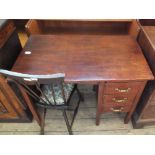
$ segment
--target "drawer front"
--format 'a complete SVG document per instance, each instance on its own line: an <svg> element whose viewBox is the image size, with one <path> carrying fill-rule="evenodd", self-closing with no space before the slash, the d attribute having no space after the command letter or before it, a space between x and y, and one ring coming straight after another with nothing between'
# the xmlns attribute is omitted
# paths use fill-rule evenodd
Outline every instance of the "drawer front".
<svg viewBox="0 0 155 155"><path fill-rule="evenodd" d="M133 99L133 97L129 95L120 94L118 95L104 95L104 99L102 100L104 100L103 104L117 106L132 105L134 97Z"/></svg>
<svg viewBox="0 0 155 155"><path fill-rule="evenodd" d="M14 25L12 21L8 22L8 23L5 27L0 30L0 46L1 48L4 44L6 40L7 42L7 40L15 29Z"/></svg>
<svg viewBox="0 0 155 155"><path fill-rule="evenodd" d="M108 82L108 84L107 82L105 86L105 90L104 94L129 94L135 96L138 91L141 84L140 82L123 82L119 83L118 81L118 83Z"/></svg>
<svg viewBox="0 0 155 155"><path fill-rule="evenodd" d="M103 102L102 109L103 107L103 112L129 112L134 102L134 100L137 95L139 91L141 86L141 82L115 82L117 83L111 82L107 82L105 85L104 89Z"/></svg>
<svg viewBox="0 0 155 155"><path fill-rule="evenodd" d="M110 105L107 105L103 106L103 112L113 112L117 113L124 112L129 112L131 107L129 105L123 106L118 106Z"/></svg>

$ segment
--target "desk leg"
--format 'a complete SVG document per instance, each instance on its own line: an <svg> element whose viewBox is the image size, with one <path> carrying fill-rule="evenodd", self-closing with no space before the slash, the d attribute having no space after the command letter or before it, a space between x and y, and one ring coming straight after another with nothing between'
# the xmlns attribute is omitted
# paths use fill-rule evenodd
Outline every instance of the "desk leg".
<svg viewBox="0 0 155 155"><path fill-rule="evenodd" d="M97 110L96 119L96 125L98 126L100 123L100 114Z"/></svg>
<svg viewBox="0 0 155 155"><path fill-rule="evenodd" d="M98 100L97 98L98 102L97 100L97 106L96 119L96 125L99 125L100 123L100 116L102 112L103 99L104 87L104 83L99 83L98 88Z"/></svg>

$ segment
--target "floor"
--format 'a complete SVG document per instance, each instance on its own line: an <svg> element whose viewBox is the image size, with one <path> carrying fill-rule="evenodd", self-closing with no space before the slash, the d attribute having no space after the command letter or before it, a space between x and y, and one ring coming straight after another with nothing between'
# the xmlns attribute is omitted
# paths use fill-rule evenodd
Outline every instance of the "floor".
<svg viewBox="0 0 155 155"><path fill-rule="evenodd" d="M95 126L96 108L96 95L94 91L93 92L93 87L88 85L80 85L79 87L81 92L84 94L85 101L80 104L80 106L78 114L74 123L73 129L73 133L76 135L130 135L150 135L155 134L155 125L153 126L147 126L142 129L133 129L132 124L130 121L128 124L124 124L123 121L125 114L118 113L114 113L104 114L101 117L101 121L99 126ZM34 119L32 123L0 123L0 135L36 135L40 134L40 129L36 121ZM50 135L64 135L68 134L67 130L61 111L50 110L48 111L47 112L46 119L45 134ZM21 41L22 46L24 46L26 41L27 41L27 35L24 33L19 31L19 37ZM74 96L74 99L76 99L76 96Z"/></svg>
<svg viewBox="0 0 155 155"><path fill-rule="evenodd" d="M147 126L142 129L133 129L132 124L130 121L129 124L124 124L123 121L125 114L115 113L103 114L101 118L101 122L99 126L95 126L96 105L96 95L94 91L92 90L92 86L87 86L81 85L79 87L85 98L85 101L81 103L78 114L75 121L73 128L73 133L76 135L129 135L150 135L155 134L155 126ZM40 134L40 129L38 125L34 119L32 123L0 123L0 135L36 135ZM62 115L61 111L52 110L48 110L50 111L47 111L46 119L45 134L48 135L64 135L68 134L66 126L64 121ZM77 99L75 95L73 99Z"/></svg>

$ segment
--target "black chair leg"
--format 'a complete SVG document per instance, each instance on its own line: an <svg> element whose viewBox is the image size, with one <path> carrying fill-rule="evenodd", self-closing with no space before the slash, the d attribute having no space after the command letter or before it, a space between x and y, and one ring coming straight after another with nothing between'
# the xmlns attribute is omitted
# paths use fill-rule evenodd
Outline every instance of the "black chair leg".
<svg viewBox="0 0 155 155"><path fill-rule="evenodd" d="M71 122L71 128L72 128L74 121L78 112L79 107L80 103L80 100L79 100L76 108L74 112L72 121Z"/></svg>
<svg viewBox="0 0 155 155"><path fill-rule="evenodd" d="M67 115L65 110L63 110L63 114L66 124L69 134L69 135L73 135L73 133L70 125L68 119Z"/></svg>
<svg viewBox="0 0 155 155"><path fill-rule="evenodd" d="M77 86L76 89L80 98L81 101L84 102L84 98L80 91L79 90Z"/></svg>

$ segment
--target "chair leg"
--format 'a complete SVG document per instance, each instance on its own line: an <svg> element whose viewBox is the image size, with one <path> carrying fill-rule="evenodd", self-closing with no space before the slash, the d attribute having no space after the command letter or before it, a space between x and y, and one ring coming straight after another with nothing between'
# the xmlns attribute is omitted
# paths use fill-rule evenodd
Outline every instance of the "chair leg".
<svg viewBox="0 0 155 155"><path fill-rule="evenodd" d="M80 98L81 101L84 102L84 98L80 91L79 90L77 86L76 89Z"/></svg>
<svg viewBox="0 0 155 155"><path fill-rule="evenodd" d="M72 128L74 121L78 112L79 106L81 101L84 101L84 97L83 96L79 90L77 86L76 85L76 89L80 99L79 100L76 107L74 111L73 117L71 123L71 128Z"/></svg>
<svg viewBox="0 0 155 155"><path fill-rule="evenodd" d="M63 114L66 124L69 134L69 135L73 135L72 129L69 123L67 115L65 110L63 110Z"/></svg>
<svg viewBox="0 0 155 155"><path fill-rule="evenodd" d="M80 100L79 100L76 108L74 112L73 118L71 122L71 128L72 128L74 121L78 112L79 107L80 103Z"/></svg>
<svg viewBox="0 0 155 155"><path fill-rule="evenodd" d="M43 108L43 113L41 119L41 125L40 129L41 127L40 134L40 135L44 135L44 131L45 123L46 109L47 108Z"/></svg>

